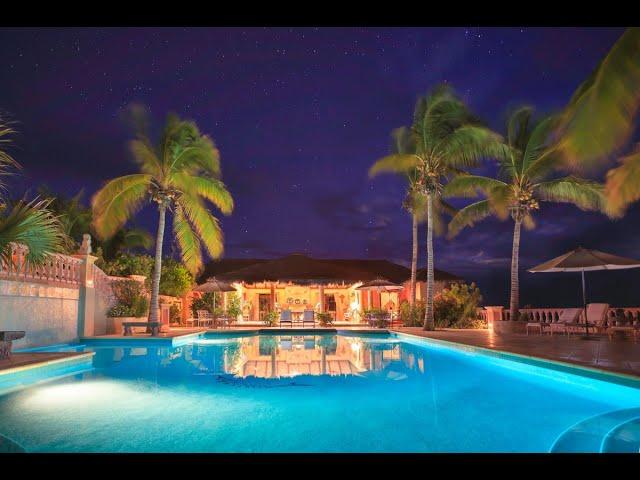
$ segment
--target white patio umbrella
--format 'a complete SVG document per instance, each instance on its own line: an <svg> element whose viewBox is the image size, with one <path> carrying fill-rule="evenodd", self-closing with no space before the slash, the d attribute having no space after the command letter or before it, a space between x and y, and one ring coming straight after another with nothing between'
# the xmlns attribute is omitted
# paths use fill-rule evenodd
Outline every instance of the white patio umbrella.
<svg viewBox="0 0 640 480"><path fill-rule="evenodd" d="M589 335L587 316L587 306L585 280L585 271L630 269L640 267L640 261L623 257L617 256L603 252L578 247L578 248L555 258L530 269L528 271L532 273L549 272L581 272L584 315L586 332L587 338Z"/></svg>

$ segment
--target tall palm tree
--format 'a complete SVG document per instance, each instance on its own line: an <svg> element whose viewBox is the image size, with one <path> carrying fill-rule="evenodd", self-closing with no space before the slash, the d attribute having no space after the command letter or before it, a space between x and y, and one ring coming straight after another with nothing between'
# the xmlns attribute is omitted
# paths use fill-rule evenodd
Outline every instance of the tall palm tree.
<svg viewBox="0 0 640 480"><path fill-rule="evenodd" d="M504 220L510 216L514 222L511 267L510 318L514 320L518 318L519 298L519 255L521 228L532 229L535 225L532 213L538 210L540 201L571 203L584 210L598 210L604 207L602 186L596 182L572 176L554 176L555 172L564 165L564 158L556 151L552 135L559 120L555 115L537 121L533 120L533 109L525 106L514 111L507 122L507 141L505 155L497 156L500 168L498 178L473 175L461 175L453 179L444 189L445 196L476 197L480 191L486 198L460 209L449 224L449 235L454 236L462 229L492 215Z"/></svg>
<svg viewBox="0 0 640 480"><path fill-rule="evenodd" d="M410 305L414 307L416 298L416 283L418 256L418 224L423 215L420 214L421 207L425 203L421 199L422 194L418 188L418 183L419 177L417 169L414 168L402 173L405 177L407 181L407 190L405 198L403 202L403 208L410 214L412 221L412 247L411 266L410 289ZM415 153L415 144L410 130L406 127L400 127L392 131L392 153L399 154Z"/></svg>
<svg viewBox="0 0 640 480"><path fill-rule="evenodd" d="M19 165L4 148L12 143L12 136L15 132L10 123L0 118L0 257L7 266L13 262L10 246L11 243L18 243L26 246L28 250L26 257L27 264L42 264L50 254L62 251L66 240L58 218L48 209L51 199L38 199L30 201L22 200L15 202L9 202L4 194L5 190L4 178L13 174L15 170Z"/></svg>
<svg viewBox="0 0 640 480"><path fill-rule="evenodd" d="M383 172L404 173L416 171L416 191L424 196L427 227L427 284L424 328L430 330L434 328L433 295L434 291L434 272L433 236L435 224L443 207L441 196L443 185L453 176L462 173L464 168L476 166L483 157L492 155L494 149L501 148L500 136L481 126L463 103L447 85L440 85L427 95L419 98L415 108L411 134L416 150L406 153L394 153L377 161L371 168L369 174L373 176Z"/></svg>
<svg viewBox="0 0 640 480"><path fill-rule="evenodd" d="M122 176L107 182L92 198L94 228L100 239L111 238L148 200L157 204L159 219L156 242L154 270L152 281L149 321L157 321L159 288L166 214L169 209L173 214L173 232L177 240L183 262L192 273L196 273L202 266L202 245L213 258L219 257L223 250L223 235L217 220L207 208L206 202L213 203L225 216L233 211L233 200L221 179L219 153L210 137L201 133L194 122L182 120L175 115L169 114L161 137L155 146L150 139L143 119L138 119L136 139L130 142L130 149L140 169L140 173Z"/></svg>

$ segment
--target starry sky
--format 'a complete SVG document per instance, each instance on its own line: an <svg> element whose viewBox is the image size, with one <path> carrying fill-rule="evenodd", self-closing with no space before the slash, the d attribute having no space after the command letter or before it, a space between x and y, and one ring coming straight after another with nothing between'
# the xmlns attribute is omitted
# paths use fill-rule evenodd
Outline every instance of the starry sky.
<svg viewBox="0 0 640 480"><path fill-rule="evenodd" d="M214 139L221 152L223 177L237 204L232 216L222 218L226 257L269 258L295 252L328 258L383 258L409 265L411 221L401 207L405 186L402 178L383 176L370 180L366 171L376 159L388 153L391 129L409 124L416 98L441 81L450 84L476 113L494 129L503 133L507 109L523 103L534 105L541 114L559 110L623 32L623 28L112 28L0 29L0 110L17 122L19 133L13 153L25 171L13 180L12 194L32 194L40 183L69 196L84 188L86 201L108 179L135 171L125 145L131 134L121 117L130 102L146 103L159 127L170 110L193 120ZM536 230L524 233L521 246L521 304L554 306L580 302L578 274L529 274L523 270L580 245L638 258L639 208L634 206L623 220L613 222L596 213L586 213L565 205L543 205ZM436 239L436 266L478 282L487 304L507 304L512 223L489 219L451 240ZM636 305L640 271L588 273L590 298L618 305ZM147 206L134 221L155 233L157 213ZM421 233L421 266L425 263L423 229ZM490 163L480 171L489 174L496 168ZM173 248L167 235L167 253Z"/></svg>

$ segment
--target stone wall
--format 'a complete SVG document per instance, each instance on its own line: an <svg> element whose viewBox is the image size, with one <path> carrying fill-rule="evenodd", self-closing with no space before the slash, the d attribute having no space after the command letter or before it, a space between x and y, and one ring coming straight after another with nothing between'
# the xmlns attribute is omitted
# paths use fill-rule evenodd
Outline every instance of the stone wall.
<svg viewBox="0 0 640 480"><path fill-rule="evenodd" d="M75 286L51 286L39 283L5 280L0 280L0 330L20 330L26 332L25 338L13 342L13 348L22 348L71 342L78 339L78 322L79 288Z"/></svg>

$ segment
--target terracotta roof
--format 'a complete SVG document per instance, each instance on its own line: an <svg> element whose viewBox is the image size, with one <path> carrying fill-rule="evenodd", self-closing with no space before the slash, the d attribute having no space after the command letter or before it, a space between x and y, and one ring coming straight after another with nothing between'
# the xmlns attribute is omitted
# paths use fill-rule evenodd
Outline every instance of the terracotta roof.
<svg viewBox="0 0 640 480"><path fill-rule="evenodd" d="M341 282L350 283L371 281L379 278L383 278L396 283L402 283L410 279L410 269L386 260L352 259L316 259L300 254L292 254L278 259L222 259L209 262L201 275L197 278L198 283L203 283L208 278L214 276L225 281L243 281L250 282L273 281L291 281L295 283L326 283ZM435 280L462 280L455 275L435 269ZM422 279L418 270L418 280ZM422 280L427 279L424 274Z"/></svg>

